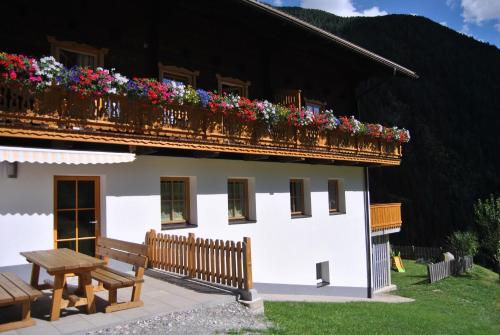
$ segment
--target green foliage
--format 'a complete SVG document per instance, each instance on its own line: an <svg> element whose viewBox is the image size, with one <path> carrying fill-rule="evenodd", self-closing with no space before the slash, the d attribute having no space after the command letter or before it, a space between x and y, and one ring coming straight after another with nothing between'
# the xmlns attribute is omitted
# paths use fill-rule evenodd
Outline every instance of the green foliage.
<svg viewBox="0 0 500 335"><path fill-rule="evenodd" d="M276 115L279 122L286 122L290 113L290 109L287 108L281 105L277 104L276 107Z"/></svg>
<svg viewBox="0 0 500 335"><path fill-rule="evenodd" d="M476 234L468 231L462 232L464 231L456 231L451 234L447 239L447 244L450 251L453 255L458 256L462 256L469 255L473 256L477 254L479 246Z"/></svg>
<svg viewBox="0 0 500 335"><path fill-rule="evenodd" d="M420 78L416 80L400 76L392 77L389 68L383 78L373 78L363 83L358 89L359 109L357 118L370 122L378 122L389 125L394 124L409 129L412 136L410 143L404 146L402 163L399 168L370 169L370 191L373 202L403 202L403 227L400 233L391 238L395 244L434 245L443 245L447 236L458 230L471 230L470 224L474 222L473 205L476 200L500 189L500 180L498 173L500 162L498 132L491 130L500 123L500 74L500 50L494 46L479 42L423 17L406 15L391 15L376 17L343 18L323 11L294 8L284 8L287 12L394 61L417 72Z"/></svg>
<svg viewBox="0 0 500 335"><path fill-rule="evenodd" d="M498 267L500 265L500 197L496 197L490 194L490 197L484 200L478 199L474 207L475 222L481 242L481 246L485 253L495 261Z"/></svg>
<svg viewBox="0 0 500 335"><path fill-rule="evenodd" d="M188 104L196 105L200 103L200 98L196 92L196 91L192 86L188 85L186 88L184 99Z"/></svg>
<svg viewBox="0 0 500 335"><path fill-rule="evenodd" d="M500 294L500 286L496 281L496 274L475 264L470 273L455 277L450 277L432 284L427 283L426 264L419 264L409 260L404 260L406 273L392 273L392 280L398 287L396 294L415 299L415 302L394 304L372 302L326 303L265 302L265 315L277 326L267 332L273 334L384 334L414 334L425 335L454 334L483 335L500 333L499 313L500 307L496 301Z"/></svg>

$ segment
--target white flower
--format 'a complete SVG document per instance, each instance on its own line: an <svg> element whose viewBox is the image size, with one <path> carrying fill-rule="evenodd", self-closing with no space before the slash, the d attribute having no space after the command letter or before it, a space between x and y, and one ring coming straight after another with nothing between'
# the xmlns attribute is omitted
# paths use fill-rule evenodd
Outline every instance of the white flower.
<svg viewBox="0 0 500 335"><path fill-rule="evenodd" d="M61 75L64 70L64 65L56 61L54 57L50 56L48 57L44 57L40 59L37 63L37 68L36 75L41 76L43 80L37 86L41 88L50 86L54 84L54 78Z"/></svg>
<svg viewBox="0 0 500 335"><path fill-rule="evenodd" d="M113 76L115 80L119 85L123 85L127 84L129 80L128 78L124 76L119 73L113 73Z"/></svg>
<svg viewBox="0 0 500 335"><path fill-rule="evenodd" d="M350 121L353 127L352 128L352 133L355 134L359 132L360 130L360 128L361 122L355 119L354 116L351 116Z"/></svg>

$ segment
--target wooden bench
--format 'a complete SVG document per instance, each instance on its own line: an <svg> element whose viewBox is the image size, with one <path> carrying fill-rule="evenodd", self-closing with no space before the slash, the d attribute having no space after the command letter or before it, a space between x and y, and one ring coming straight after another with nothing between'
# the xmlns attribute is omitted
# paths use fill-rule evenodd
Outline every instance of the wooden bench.
<svg viewBox="0 0 500 335"><path fill-rule="evenodd" d="M0 332L35 325L35 320L31 319L31 311L30 306L31 302L42 296L42 292L32 287L19 278L18 276L12 273L0 273L0 307L17 304L21 304L22 317L20 321L16 321L0 324Z"/></svg>
<svg viewBox="0 0 500 335"><path fill-rule="evenodd" d="M110 258L129 264L133 265L135 269L135 276L124 273L106 266L101 267L91 272L92 278L98 281L100 286L109 291L108 305L105 309L105 312L111 312L131 308L140 307L144 305L140 299L141 287L142 287L144 271L147 264L148 245L134 243L103 237L98 237L96 243L96 257L100 257L108 264ZM129 302L117 303L117 288L133 287L131 298Z"/></svg>

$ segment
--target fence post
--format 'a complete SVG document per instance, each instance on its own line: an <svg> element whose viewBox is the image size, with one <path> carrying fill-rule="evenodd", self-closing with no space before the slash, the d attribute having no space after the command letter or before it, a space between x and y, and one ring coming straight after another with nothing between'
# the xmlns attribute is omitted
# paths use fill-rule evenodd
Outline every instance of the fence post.
<svg viewBox="0 0 500 335"><path fill-rule="evenodd" d="M187 240L188 246L188 258L187 256L188 262L188 276L192 278L196 276L196 272L195 270L196 266L195 261L195 234L193 233L189 233L188 236L188 242Z"/></svg>
<svg viewBox="0 0 500 335"><path fill-rule="evenodd" d="M154 267L153 260L154 248L155 246L154 241L154 237L156 237L156 231L152 228L150 231L146 233L145 242L145 243L148 247L147 258L148 256L148 268L150 268Z"/></svg>
<svg viewBox="0 0 500 335"><path fill-rule="evenodd" d="M251 240L248 236L243 238L244 244L244 289L247 291L253 288L252 270L251 249Z"/></svg>

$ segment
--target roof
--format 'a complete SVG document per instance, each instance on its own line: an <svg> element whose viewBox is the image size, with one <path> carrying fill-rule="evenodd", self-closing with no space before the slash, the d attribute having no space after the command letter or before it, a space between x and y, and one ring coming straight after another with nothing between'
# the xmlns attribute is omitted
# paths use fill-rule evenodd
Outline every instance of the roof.
<svg viewBox="0 0 500 335"><path fill-rule="evenodd" d="M379 55L351 42L306 22L293 16L283 12L271 6L260 2L256 0L239 0L267 12L309 31L317 34L341 46L349 49L361 55L369 58L376 62L392 69L396 73L398 72L412 78L418 78L419 76L413 71Z"/></svg>

